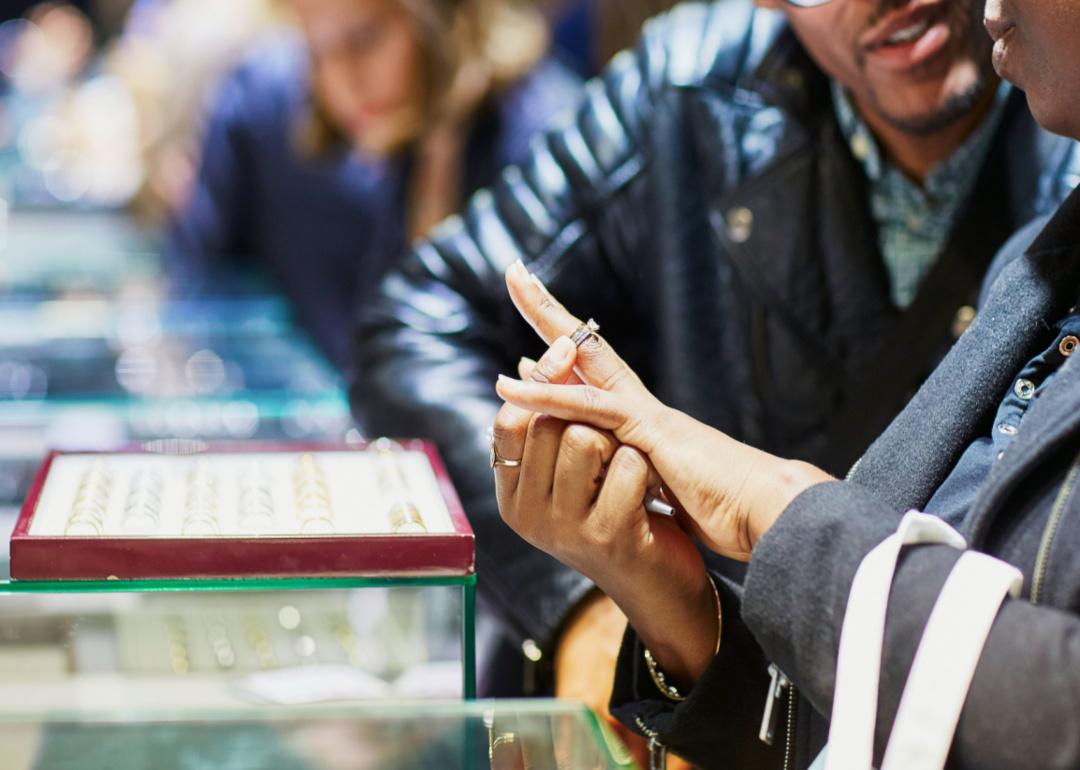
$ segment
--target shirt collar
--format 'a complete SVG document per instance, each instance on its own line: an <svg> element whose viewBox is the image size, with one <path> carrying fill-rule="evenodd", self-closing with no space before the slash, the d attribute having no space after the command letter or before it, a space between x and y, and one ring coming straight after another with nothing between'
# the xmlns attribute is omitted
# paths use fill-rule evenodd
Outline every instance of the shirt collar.
<svg viewBox="0 0 1080 770"><path fill-rule="evenodd" d="M1004 113L1011 85L1003 80L998 87L990 112L972 134L947 158L932 169L924 180L923 189L932 198L954 194L965 180L976 176ZM871 131L858 114L847 92L834 80L830 80L834 109L840 128L854 156L861 164L871 183L878 183L890 171L898 171L884 158Z"/></svg>

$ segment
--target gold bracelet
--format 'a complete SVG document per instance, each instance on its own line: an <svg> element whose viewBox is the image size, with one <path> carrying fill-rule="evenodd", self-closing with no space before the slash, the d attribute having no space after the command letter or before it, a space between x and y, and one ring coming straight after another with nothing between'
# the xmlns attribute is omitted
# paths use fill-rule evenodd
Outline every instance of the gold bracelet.
<svg viewBox="0 0 1080 770"><path fill-rule="evenodd" d="M644 657L648 670L654 684L661 693L670 700L678 702L685 701L687 696L681 694L676 687L668 683L664 673L660 670L652 653L645 647ZM718 590L715 581L709 576L709 584L713 591L717 608L717 641L713 656L719 653L722 628L722 607Z"/></svg>

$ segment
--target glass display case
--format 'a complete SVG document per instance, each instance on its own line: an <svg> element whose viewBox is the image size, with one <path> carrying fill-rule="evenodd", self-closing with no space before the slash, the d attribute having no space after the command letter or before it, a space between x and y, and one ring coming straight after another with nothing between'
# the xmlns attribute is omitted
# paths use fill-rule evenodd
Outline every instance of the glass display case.
<svg viewBox="0 0 1080 770"><path fill-rule="evenodd" d="M256 398L143 400L79 400L24 402L6 402L0 399L0 506L18 506L23 502L40 463L51 449L109 450L140 444L147 446L191 445L195 442L254 440L258 441L359 442L360 434L354 426L345 397L336 391L323 397Z"/></svg>
<svg viewBox="0 0 1080 770"><path fill-rule="evenodd" d="M340 377L299 332L292 328L288 308L282 299L263 296L240 299L209 299L168 302L94 299L46 301L7 298L0 302L0 506L22 504L35 468L50 449L114 449L160 439L312 441L345 441L358 439Z"/></svg>
<svg viewBox="0 0 1080 770"><path fill-rule="evenodd" d="M0 244L0 293L37 298L67 296L72 293L109 292L136 286L141 292L155 286L162 268L155 238L137 227L129 216L122 212L105 210L83 211L52 207L9 207L5 204ZM11 183L0 149L0 177L9 188Z"/></svg>
<svg viewBox="0 0 1080 770"><path fill-rule="evenodd" d="M602 727L598 719L582 705L552 701L453 703L391 703L374 706L341 706L318 708L160 710L135 714L103 711L47 715L29 710L0 712L0 745L4 746L4 767L13 770L129 770L148 768L162 770L396 770L631 770L636 767L623 745Z"/></svg>
<svg viewBox="0 0 1080 770"><path fill-rule="evenodd" d="M206 330L190 329L167 334L143 318L146 327L137 331L130 322L123 332L109 332L110 336L59 337L31 340L28 335L7 334L0 347L5 362L0 367L0 401L28 403L45 400L139 398L143 399L222 398L244 393L257 398L295 398L323 396L341 391L340 376L321 358L302 334L292 331L259 328L254 324L225 332L207 322ZM20 328L34 322L13 323Z"/></svg>
<svg viewBox="0 0 1080 770"><path fill-rule="evenodd" d="M111 712L131 714L170 710L297 707L331 703L408 698L474 698L474 574L455 576L217 580L30 582L0 582L0 715Z"/></svg>
<svg viewBox="0 0 1080 770"><path fill-rule="evenodd" d="M10 541L10 582L0 583L0 711L9 702L49 713L72 706L141 712L160 704L163 692L182 706L229 708L253 703L287 705L400 698L474 698L474 537L433 447L424 442L382 440L370 445L327 448L250 445L179 455L151 452L50 454L21 513ZM26 693L7 688L25 682Z"/></svg>

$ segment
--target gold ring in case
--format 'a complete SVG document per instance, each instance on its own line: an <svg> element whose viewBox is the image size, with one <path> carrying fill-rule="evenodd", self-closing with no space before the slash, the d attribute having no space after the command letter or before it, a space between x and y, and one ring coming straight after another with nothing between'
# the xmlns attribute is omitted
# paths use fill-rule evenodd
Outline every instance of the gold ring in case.
<svg viewBox="0 0 1080 770"><path fill-rule="evenodd" d="M412 503L404 502L394 502L390 508L389 517L393 532L397 534L420 533L427 533L427 528L420 513Z"/></svg>
<svg viewBox="0 0 1080 770"><path fill-rule="evenodd" d="M336 528L332 518L328 516L310 516L303 519L301 526L301 534L330 534L335 532Z"/></svg>
<svg viewBox="0 0 1080 770"><path fill-rule="evenodd" d="M72 507L72 516L86 515L104 519L107 511L107 506L103 501L96 499L80 499L75 502Z"/></svg>
<svg viewBox="0 0 1080 770"><path fill-rule="evenodd" d="M69 519L65 527L65 535L76 536L99 536L103 534L103 527L101 523L95 519L83 517L74 517Z"/></svg>
<svg viewBox="0 0 1080 770"><path fill-rule="evenodd" d="M183 521L182 528L182 534L187 535L216 535L220 533L220 529L216 518L205 516L192 517L190 516Z"/></svg>

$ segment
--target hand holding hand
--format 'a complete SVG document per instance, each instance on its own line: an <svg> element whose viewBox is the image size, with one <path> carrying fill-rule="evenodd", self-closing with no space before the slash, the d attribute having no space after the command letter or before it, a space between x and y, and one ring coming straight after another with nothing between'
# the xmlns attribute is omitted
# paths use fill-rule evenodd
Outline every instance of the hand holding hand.
<svg viewBox="0 0 1080 770"><path fill-rule="evenodd" d="M594 580L600 588L617 601L621 595L661 583L699 590L704 584L704 564L691 539L674 520L647 514L642 506L647 493L659 493L659 478L640 450L619 443L610 432L536 413L508 403L500 410L493 427L496 491L502 518L523 538ZM535 366L525 367L532 384L566 383L575 377L572 370L577 351L568 338L558 338Z"/></svg>
<svg viewBox="0 0 1080 770"><path fill-rule="evenodd" d="M591 578L613 600L629 614L638 632L649 639L655 654L665 656L673 676L688 682L711 661L717 634L716 605L702 559L689 535L673 519L646 514L643 503L647 492L658 493L658 476L639 450L619 444L610 432L534 413L508 403L500 410L493 428L493 461L498 501L503 519L523 538ZM581 659L578 642L585 638L592 667L586 688L573 694L606 711L623 623L603 634L595 622L583 631L576 622L566 628L556 659L557 668L565 672ZM518 366L522 377L536 383L581 383L572 370L577 351L569 339L560 337L538 362ZM674 651L666 640L673 629L678 637L698 641L690 651Z"/></svg>
<svg viewBox="0 0 1080 770"><path fill-rule="evenodd" d="M583 384L565 386L500 378L497 389L506 402L536 412L590 425L611 432L620 442L642 450L689 514L695 533L715 552L747 561L754 544L797 494L813 484L829 479L829 475L805 463L783 460L740 443L678 411L666 407L651 394L622 359L597 335L591 335L578 347L575 365ZM507 285L516 307L542 338L550 342L580 326L580 321L562 307L519 262L507 271Z"/></svg>

